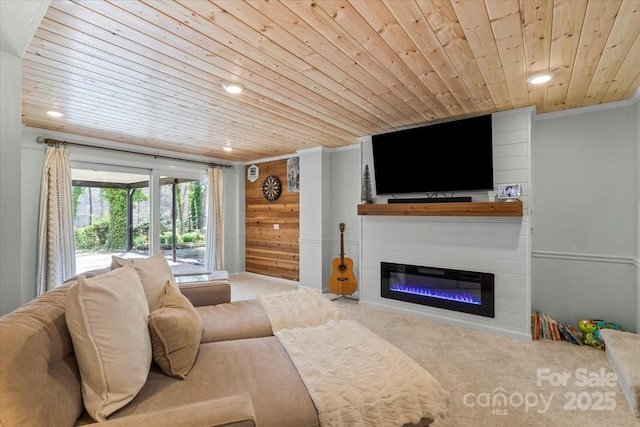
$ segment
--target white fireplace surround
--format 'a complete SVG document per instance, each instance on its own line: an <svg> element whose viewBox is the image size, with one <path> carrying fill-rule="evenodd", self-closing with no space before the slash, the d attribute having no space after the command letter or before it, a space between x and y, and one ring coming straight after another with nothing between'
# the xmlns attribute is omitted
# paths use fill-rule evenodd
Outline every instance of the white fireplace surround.
<svg viewBox="0 0 640 427"><path fill-rule="evenodd" d="M496 189L501 184L520 183L524 211L522 217L390 216L361 216L360 297L361 303L485 331L526 341L530 340L531 288L531 244L530 225L531 193L530 189L531 139L531 124L533 109L525 108L492 115L494 170L494 185ZM487 272L495 274L495 317L491 318L383 298L380 294L380 265L382 261L388 262ZM365 164L373 165L370 137L361 138L362 170ZM488 192L464 192L454 196L472 196L473 201L488 201ZM374 196L374 203L386 203L386 198ZM415 194L404 197L421 197Z"/></svg>

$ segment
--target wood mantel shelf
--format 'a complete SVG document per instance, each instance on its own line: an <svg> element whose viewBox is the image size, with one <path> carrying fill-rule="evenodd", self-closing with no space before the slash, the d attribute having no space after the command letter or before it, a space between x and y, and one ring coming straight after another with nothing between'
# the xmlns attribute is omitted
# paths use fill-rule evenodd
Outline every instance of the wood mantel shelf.
<svg viewBox="0 0 640 427"><path fill-rule="evenodd" d="M433 203L404 204L400 203L394 204L362 204L358 205L358 215L397 216L488 216L511 217L519 217L523 216L523 204L521 200L516 200L512 202L477 202Z"/></svg>

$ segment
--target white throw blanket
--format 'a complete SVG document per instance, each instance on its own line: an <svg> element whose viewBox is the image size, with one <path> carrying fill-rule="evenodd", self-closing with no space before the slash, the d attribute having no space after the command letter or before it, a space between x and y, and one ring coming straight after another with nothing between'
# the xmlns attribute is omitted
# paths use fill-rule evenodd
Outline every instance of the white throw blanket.
<svg viewBox="0 0 640 427"><path fill-rule="evenodd" d="M320 301L311 296L311 302L301 302L303 308L299 310L291 305L305 294L297 292L287 293L263 303L268 305L267 313L273 325L287 325L292 328L274 328L274 333L288 353L305 385L318 411L321 427L364 426L387 427L398 427L408 423L417 423L423 418L435 420L448 418L450 408L450 395L433 376L403 352L354 320L333 320L334 315L341 317L335 305L316 292L325 302ZM309 304L317 310L309 312L303 309ZM275 318L283 314L287 319ZM291 319L292 311L296 312L295 317ZM305 326L294 328L294 324Z"/></svg>
<svg viewBox="0 0 640 427"><path fill-rule="evenodd" d="M270 320L273 330L289 329L297 327L303 327L314 326L327 323L330 320L335 320L342 319L343 317L337 306L326 297L318 291L310 289L300 289L295 291L283 292L258 296L258 298Z"/></svg>

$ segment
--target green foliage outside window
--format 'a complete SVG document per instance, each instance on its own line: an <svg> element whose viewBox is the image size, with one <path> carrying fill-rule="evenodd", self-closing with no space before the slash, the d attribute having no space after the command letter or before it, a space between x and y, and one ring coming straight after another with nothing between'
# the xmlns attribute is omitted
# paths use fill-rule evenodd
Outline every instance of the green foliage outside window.
<svg viewBox="0 0 640 427"><path fill-rule="evenodd" d="M190 216L189 221L191 230L202 230L203 224L203 190L201 181L193 181L188 183L188 192L189 210Z"/></svg>
<svg viewBox="0 0 640 427"><path fill-rule="evenodd" d="M101 188L100 197L109 206L103 210L106 214L89 225L75 229L76 250L103 251L125 250L127 242L127 190L119 188ZM176 248L204 246L203 228L205 219L204 214L204 186L202 181L187 182L176 186L176 221L177 225L176 242ZM137 223L133 228L132 232L134 249L143 250L148 249L149 239L149 230L148 213L141 209L141 204L148 201L149 197L140 189L134 189L132 197L133 207L132 212ZM171 249L173 242L173 238L171 230L171 211L160 216L160 244L163 249ZM87 187L73 187L73 197L74 219L77 213L80 199Z"/></svg>
<svg viewBox="0 0 640 427"><path fill-rule="evenodd" d="M108 188L103 190L102 195L103 199L109 204L109 231L106 243L106 249L113 250L122 249L126 247L127 231L127 191L124 189L118 189Z"/></svg>
<svg viewBox="0 0 640 427"><path fill-rule="evenodd" d="M182 234L182 239L183 243L197 243L203 240L203 238L200 232L198 231L193 231L195 232L191 232Z"/></svg>
<svg viewBox="0 0 640 427"><path fill-rule="evenodd" d="M109 233L109 223L108 219L101 219L103 220L94 221L91 225L84 227L75 229L75 241L76 249L81 250L98 250L103 249L104 244L107 240Z"/></svg>
<svg viewBox="0 0 640 427"><path fill-rule="evenodd" d="M132 200L136 209L135 212L138 216L138 221L140 221L140 207L141 203L146 202L149 200L148 196L142 191L139 189L135 189L133 193ZM148 217L148 213L146 216Z"/></svg>
<svg viewBox="0 0 640 427"><path fill-rule="evenodd" d="M80 187L74 186L72 189L72 198L73 214L73 218L75 219L77 215L78 206L79 204L79 200L80 196L84 193L85 189L85 187Z"/></svg>
<svg viewBox="0 0 640 427"><path fill-rule="evenodd" d="M185 230L184 224L182 204L182 191L183 185L176 185L176 199L178 204L177 209L178 218L177 219L178 229L178 233L183 234Z"/></svg>

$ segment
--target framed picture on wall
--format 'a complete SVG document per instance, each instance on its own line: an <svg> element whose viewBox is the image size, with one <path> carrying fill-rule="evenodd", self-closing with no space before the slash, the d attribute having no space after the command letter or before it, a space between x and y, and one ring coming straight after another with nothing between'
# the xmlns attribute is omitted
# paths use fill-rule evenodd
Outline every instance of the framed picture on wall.
<svg viewBox="0 0 640 427"><path fill-rule="evenodd" d="M505 184L503 185L499 185L498 194L498 199L515 199L519 198L521 193L521 189L520 184Z"/></svg>
<svg viewBox="0 0 640 427"><path fill-rule="evenodd" d="M299 181L300 177L299 168L299 158L297 157L287 159L287 190L290 192L299 192Z"/></svg>

